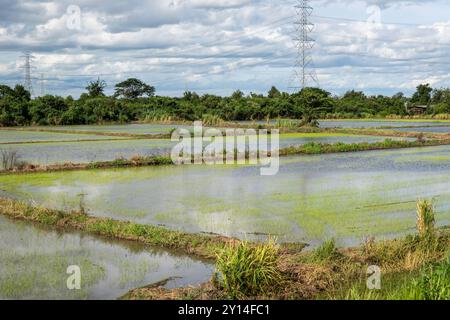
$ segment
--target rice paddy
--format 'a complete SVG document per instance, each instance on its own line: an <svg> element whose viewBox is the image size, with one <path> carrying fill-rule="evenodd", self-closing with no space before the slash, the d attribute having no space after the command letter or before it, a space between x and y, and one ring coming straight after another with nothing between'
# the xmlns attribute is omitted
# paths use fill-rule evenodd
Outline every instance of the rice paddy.
<svg viewBox="0 0 450 320"><path fill-rule="evenodd" d="M98 140L121 139L117 137L112 137L96 135L84 134L59 133L49 132L23 131L21 130L0 130L0 149L2 146L2 144L27 143L40 142L65 141L79 141Z"/></svg>
<svg viewBox="0 0 450 320"><path fill-rule="evenodd" d="M42 227L34 226L20 222L13 222L0 216L0 232L2 241L0 243L0 299L54 299L58 300L67 299L92 299L99 300L115 299L125 294L133 288L146 286L150 284L167 280L166 287L171 288L193 284L197 284L208 280L212 272L212 266L208 263L193 259L187 256L142 246L134 243L120 242L98 238L80 233L59 232ZM72 265L79 266L81 271L81 290L69 290L67 286L67 268Z"/></svg>
<svg viewBox="0 0 450 320"><path fill-rule="evenodd" d="M154 224L162 224L178 230L193 232L210 232L229 236L258 239L263 235L275 235L282 241L292 241L316 243L325 238L337 238L341 244L349 246L360 243L368 236L389 237L407 233L415 227L415 201L422 197L435 199L438 215L438 224L445 225L450 219L450 169L448 161L437 161L429 157L448 157L450 152L449 146L419 149L296 157L287 158L282 161L280 173L276 176L268 178L259 176L257 167L213 166L141 168L31 174L23 175L5 175L0 177L0 195L33 200L46 207L66 209L77 208L82 194L84 204L91 214Z"/></svg>
<svg viewBox="0 0 450 320"><path fill-rule="evenodd" d="M418 199L433 200L436 227L448 226L450 219L450 145L432 147L329 154L287 156L281 159L280 171L276 176L262 177L257 166L167 166L29 173L25 174L7 173L0 174L0 197L16 199L48 208L69 211L82 209L89 216L161 226L170 230L218 235L259 242L274 237L280 243L308 243L313 249L330 238L340 247L359 246L371 237L379 240L396 238L416 232L416 204ZM0 299L116 299L132 289L163 281L167 289L207 282L213 272L213 266L209 263L170 251L148 247L135 243L109 240L77 232L70 232L17 222L0 217ZM16 150L21 161L36 164L89 163L141 156L167 155L176 143L166 139L138 139L119 137L113 134L168 134L176 125L131 124L124 125L51 127L50 131L0 130L0 150ZM292 133L280 135L280 148L299 146L312 142L327 144L342 143L383 142L385 137L326 132L322 133ZM323 127L370 128L390 126L402 131L439 133L448 129L447 124L433 121L416 122L410 121L324 121ZM83 271L83 290L67 290L67 265L79 265ZM394 138L394 140L417 140L405 138Z"/></svg>
<svg viewBox="0 0 450 320"><path fill-rule="evenodd" d="M168 139L134 139L103 135L64 133L64 130L69 131L70 127L49 127L53 130L61 130L61 133L49 132L39 132L16 130L0 130L0 150L9 150L16 151L21 160L34 165L44 165L70 163L89 163L101 161L110 161L120 158L128 159L134 156L147 156L168 155L176 143ZM386 137L329 133L295 133L280 135L280 148L303 145L311 142L322 143L354 143L367 142L371 143L384 141ZM76 131L121 133L125 132L133 134L169 133L160 128L172 130L174 126L164 125L139 125L96 126L73 126ZM396 140L409 140L406 138L392 138ZM39 130L45 130L45 126Z"/></svg>

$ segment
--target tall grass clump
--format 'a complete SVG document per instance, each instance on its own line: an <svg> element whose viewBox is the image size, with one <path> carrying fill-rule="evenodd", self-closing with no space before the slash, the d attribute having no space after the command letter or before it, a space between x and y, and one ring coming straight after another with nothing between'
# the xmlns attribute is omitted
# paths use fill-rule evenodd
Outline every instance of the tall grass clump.
<svg viewBox="0 0 450 320"><path fill-rule="evenodd" d="M320 264L330 262L341 257L342 256L337 247L334 239L331 239L326 241L320 246L313 251L312 250L311 254L306 257L306 261L305 262L311 263L315 263Z"/></svg>
<svg viewBox="0 0 450 320"><path fill-rule="evenodd" d="M224 121L220 116L211 114L204 114L202 117L202 121L205 126L214 126L221 125Z"/></svg>
<svg viewBox="0 0 450 320"><path fill-rule="evenodd" d="M152 110L147 113L144 118L146 122L156 122L169 123L173 121L174 119L171 115L163 111L156 110Z"/></svg>
<svg viewBox="0 0 450 320"><path fill-rule="evenodd" d="M434 208L432 202L427 200L419 200L417 203L417 226L420 237L428 237L434 233L435 221Z"/></svg>
<svg viewBox="0 0 450 320"><path fill-rule="evenodd" d="M226 293L232 299L248 297L266 296L271 291L279 287L282 277L281 273L278 268L279 260L279 248L273 239L266 243L253 245L246 242L235 243L227 245L217 257L216 268L216 282Z"/></svg>

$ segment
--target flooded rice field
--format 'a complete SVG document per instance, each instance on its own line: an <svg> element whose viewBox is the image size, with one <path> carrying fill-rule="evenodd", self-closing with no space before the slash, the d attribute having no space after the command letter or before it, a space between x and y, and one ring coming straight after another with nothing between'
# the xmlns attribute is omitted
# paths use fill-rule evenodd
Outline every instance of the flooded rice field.
<svg viewBox="0 0 450 320"><path fill-rule="evenodd" d="M371 120L320 120L319 124L321 128L353 128L357 129L364 128L372 128L395 127L393 128L402 127L415 127L440 126L450 126L450 120L425 120L421 121L413 120ZM252 124L259 125L267 125L265 124L275 125L277 122L277 120L272 120L268 122L263 120L259 121L241 121L236 123L248 125Z"/></svg>
<svg viewBox="0 0 450 320"><path fill-rule="evenodd" d="M63 132L66 131L92 132L107 133L122 133L133 134L150 135L167 134L171 132L174 128L181 128L190 129L191 127L186 125L186 126L174 124L126 124L122 125L87 125L65 126L39 127L41 130L46 128Z"/></svg>
<svg viewBox="0 0 450 320"><path fill-rule="evenodd" d="M122 296L132 289L169 279L165 287L171 288L198 284L206 281L210 278L213 268L210 264L171 252L153 249L133 243L112 241L90 236L80 233L59 232L35 225L12 221L0 216L0 299L49 299L53 300L70 299L93 299L97 300L116 299ZM82 271L81 276L82 290L69 290L67 286L68 277L67 270L68 266L79 266Z"/></svg>
<svg viewBox="0 0 450 320"><path fill-rule="evenodd" d="M420 127L446 125L450 125L449 121L442 120L442 121L435 120L431 121L399 120L398 121L392 120L372 120L374 121L368 120L324 120L320 122L320 127L325 128L372 128L395 127Z"/></svg>
<svg viewBox="0 0 450 320"><path fill-rule="evenodd" d="M150 135L167 134L176 128L180 128L192 130L192 125L166 124L126 124L122 125L88 125L66 126L36 127L41 130L47 129L53 131L69 132L73 131L78 132L87 132L107 134L109 133L118 134L122 133L131 134ZM391 127L409 127L450 126L450 120L431 120L427 121L407 120L322 120L319 127L326 128L368 128ZM268 123L267 121L241 121L235 123L238 128L239 124L246 125L264 125ZM272 119L269 124L273 125L278 122Z"/></svg>
<svg viewBox="0 0 450 320"><path fill-rule="evenodd" d="M57 133L49 132L22 131L22 130L0 130L0 149L2 144L21 143L43 142L60 141L68 141L91 140L99 140L122 139L119 137L113 137L96 135L82 134Z"/></svg>
<svg viewBox="0 0 450 320"><path fill-rule="evenodd" d="M258 167L248 166L179 166L29 174L0 176L0 195L34 201L46 207L66 209L78 208L81 200L91 215L112 217L117 219L162 225L175 229L193 232L209 232L246 239L262 239L269 235L276 236L279 241L297 241L315 244L334 236L341 245L349 246L361 243L366 237L387 238L414 232L416 221L415 205L418 198L435 199L438 225L449 224L450 217L450 146L413 149L291 157L282 159L279 175L268 177L260 176Z"/></svg>
<svg viewBox="0 0 450 320"><path fill-rule="evenodd" d="M145 139L130 140L121 139L114 141L65 142L38 143L28 144L16 144L0 145L0 149L17 151L21 160L30 163L44 165L69 162L76 163L87 163L99 161L110 161L119 158L130 158L137 155L144 156L167 155L176 143L169 140L149 139ZM280 148L302 145L310 142L325 143L332 143L341 142L346 143L369 142L375 142L384 141L387 137L366 136L335 134L289 134L280 136Z"/></svg>
<svg viewBox="0 0 450 320"><path fill-rule="evenodd" d="M445 134L449 134L450 132L450 125L448 126L425 127L409 128L399 128L395 129L396 131L409 132L419 132L428 133Z"/></svg>

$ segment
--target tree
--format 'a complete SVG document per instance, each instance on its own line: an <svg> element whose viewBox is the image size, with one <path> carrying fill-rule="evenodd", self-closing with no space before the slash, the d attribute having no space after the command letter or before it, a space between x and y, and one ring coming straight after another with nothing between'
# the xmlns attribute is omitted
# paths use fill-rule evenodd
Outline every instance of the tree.
<svg viewBox="0 0 450 320"><path fill-rule="evenodd" d="M14 95L14 90L12 89L8 86L4 85L0 85L0 99L8 97L13 97Z"/></svg>
<svg viewBox="0 0 450 320"><path fill-rule="evenodd" d="M444 89L435 89L433 92L432 103L450 103L450 89L446 89L442 88Z"/></svg>
<svg viewBox="0 0 450 320"><path fill-rule="evenodd" d="M352 91L348 91L344 94L343 99L357 99L362 100L366 99L366 95L363 92L359 91L351 90Z"/></svg>
<svg viewBox="0 0 450 320"><path fill-rule="evenodd" d="M195 92L187 91L185 91L183 96L186 101L193 102L198 102L200 99L199 95Z"/></svg>
<svg viewBox="0 0 450 320"><path fill-rule="evenodd" d="M393 99L402 99L404 98L404 94L403 92L399 92L392 96Z"/></svg>
<svg viewBox="0 0 450 320"><path fill-rule="evenodd" d="M89 97L93 98L100 97L104 97L104 91L107 86L106 82L104 80L100 80L100 78L99 78L95 81L91 81L86 88L87 92L88 90Z"/></svg>
<svg viewBox="0 0 450 320"><path fill-rule="evenodd" d="M268 93L268 98L272 99L275 98L279 98L281 95L280 91L274 86L272 86Z"/></svg>
<svg viewBox="0 0 450 320"><path fill-rule="evenodd" d="M16 85L14 89L14 97L16 101L27 102L29 102L31 99L31 95L29 91L25 89L25 87L21 85Z"/></svg>
<svg viewBox="0 0 450 320"><path fill-rule="evenodd" d="M143 96L153 97L155 93L155 88L145 83L138 79L134 78L128 78L130 79L115 85L115 97L123 97L127 99L136 99Z"/></svg>
<svg viewBox="0 0 450 320"><path fill-rule="evenodd" d="M318 120L322 114L333 109L333 101L331 97L329 92L318 88L304 88L299 93L294 95L294 99L296 102L296 106L298 111L301 115L303 120L303 125L316 126L318 125Z"/></svg>
<svg viewBox="0 0 450 320"><path fill-rule="evenodd" d="M243 98L244 97L244 93L240 90L236 90L232 95L231 98L235 100L239 100Z"/></svg>
<svg viewBox="0 0 450 320"><path fill-rule="evenodd" d="M422 105L427 105L430 103L431 99L431 94L433 90L430 86L430 84L422 84L417 87L416 91L412 97L411 102L416 103Z"/></svg>

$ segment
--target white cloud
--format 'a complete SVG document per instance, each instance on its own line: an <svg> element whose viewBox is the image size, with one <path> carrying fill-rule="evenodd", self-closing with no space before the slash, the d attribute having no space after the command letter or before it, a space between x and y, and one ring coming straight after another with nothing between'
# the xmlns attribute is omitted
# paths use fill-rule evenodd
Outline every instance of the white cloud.
<svg viewBox="0 0 450 320"><path fill-rule="evenodd" d="M156 84L159 93L181 94L189 82L196 86L191 88L216 93L230 93L240 85L247 91L265 92L271 84L287 90L295 56L295 49L293 45L294 13L291 2L264 0L142 0L117 1L66 0L45 2L0 0L0 49L5 50L0 57L0 82L21 78L20 52L27 49L34 52L36 71L45 73L49 79L46 87L53 93L78 95L91 77L102 76L110 83L109 88L119 79L129 76L135 76ZM354 1L350 0L312 2L315 6L314 14L316 47L313 53L320 83L324 88L339 93L354 86L373 92L394 92L400 90L412 90L417 82L429 81L438 87L448 82L450 39L450 19L442 18L441 12L449 12L450 4L443 1ZM74 4L81 8L81 30L67 29L67 7ZM365 22L368 17L367 5L380 5L382 22L395 22L376 28ZM422 12L430 13L426 18Z"/></svg>

